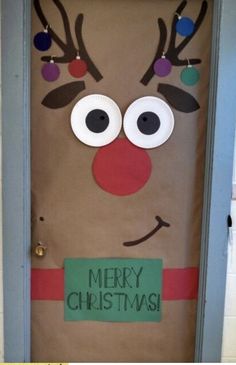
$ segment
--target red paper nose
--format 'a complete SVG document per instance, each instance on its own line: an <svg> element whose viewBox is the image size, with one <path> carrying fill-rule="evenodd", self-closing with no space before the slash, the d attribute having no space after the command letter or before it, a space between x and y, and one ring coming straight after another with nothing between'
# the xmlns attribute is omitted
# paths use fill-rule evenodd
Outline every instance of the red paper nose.
<svg viewBox="0 0 236 365"><path fill-rule="evenodd" d="M126 138L119 138L110 144L99 149L95 156L93 163L93 174L98 185L104 190L110 193L121 196L132 194L136 192L142 188L148 180L151 174L152 165L149 155L142 149L133 145Z"/></svg>

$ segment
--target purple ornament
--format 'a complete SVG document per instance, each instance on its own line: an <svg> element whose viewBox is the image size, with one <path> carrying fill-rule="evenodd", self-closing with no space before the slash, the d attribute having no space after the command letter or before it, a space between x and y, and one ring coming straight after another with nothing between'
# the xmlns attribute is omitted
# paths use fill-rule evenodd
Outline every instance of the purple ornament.
<svg viewBox="0 0 236 365"><path fill-rule="evenodd" d="M51 82L57 80L60 74L60 70L58 66L53 62L49 61L51 62L44 64L41 71L43 78L47 81Z"/></svg>
<svg viewBox="0 0 236 365"><path fill-rule="evenodd" d="M156 60L154 64L154 71L156 75L160 77L164 77L168 75L171 72L172 66L171 62L166 58L162 56L162 57Z"/></svg>

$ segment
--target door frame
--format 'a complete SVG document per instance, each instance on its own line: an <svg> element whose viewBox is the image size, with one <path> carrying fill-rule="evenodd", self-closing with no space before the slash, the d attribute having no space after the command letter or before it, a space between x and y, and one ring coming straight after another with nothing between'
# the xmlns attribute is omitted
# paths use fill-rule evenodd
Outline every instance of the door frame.
<svg viewBox="0 0 236 365"><path fill-rule="evenodd" d="M4 353L6 362L30 362L30 254L31 250L30 223L30 73L31 23L31 0L1 0L2 52L2 175L3 197L3 271L4 281L3 285L4 299ZM233 156L236 109L235 97L236 93L236 70L234 66L236 55L234 40L236 39L236 0L214 0L213 29L208 118L202 227L199 296L198 302L195 356L195 362L220 362L223 328L228 236L227 217L230 212L232 185Z"/></svg>

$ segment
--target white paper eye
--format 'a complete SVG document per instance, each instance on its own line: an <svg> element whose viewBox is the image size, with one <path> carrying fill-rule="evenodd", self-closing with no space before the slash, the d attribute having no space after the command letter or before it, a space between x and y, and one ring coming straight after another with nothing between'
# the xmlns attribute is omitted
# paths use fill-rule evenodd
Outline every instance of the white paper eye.
<svg viewBox="0 0 236 365"><path fill-rule="evenodd" d="M166 142L172 133L174 126L174 117L171 108L161 99L156 97L148 96L147 97L143 97L136 100L128 107L124 117L124 130L127 137L134 145L147 149L159 146Z"/></svg>
<svg viewBox="0 0 236 365"><path fill-rule="evenodd" d="M97 94L89 95L76 102L71 114L71 126L75 135L80 141L89 146L98 147L106 145L110 143L119 135L122 125L122 118L120 110L116 103L113 100L106 96Z"/></svg>

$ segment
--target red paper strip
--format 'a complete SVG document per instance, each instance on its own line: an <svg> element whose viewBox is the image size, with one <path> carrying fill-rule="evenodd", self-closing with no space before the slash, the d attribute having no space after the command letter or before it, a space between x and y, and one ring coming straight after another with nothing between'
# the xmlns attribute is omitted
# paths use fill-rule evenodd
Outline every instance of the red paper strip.
<svg viewBox="0 0 236 365"><path fill-rule="evenodd" d="M163 269L163 291L162 295L164 300L188 300L197 299L198 291L198 280L199 272L198 268L179 268L175 269Z"/></svg>
<svg viewBox="0 0 236 365"><path fill-rule="evenodd" d="M51 300L64 301L64 269L32 269L31 274L31 300Z"/></svg>
<svg viewBox="0 0 236 365"><path fill-rule="evenodd" d="M199 273L198 268L179 268L175 269L163 269L163 300L167 301L172 300L190 300L197 299L198 289L198 275ZM32 269L31 280L31 300L51 300L64 301L64 269Z"/></svg>

